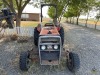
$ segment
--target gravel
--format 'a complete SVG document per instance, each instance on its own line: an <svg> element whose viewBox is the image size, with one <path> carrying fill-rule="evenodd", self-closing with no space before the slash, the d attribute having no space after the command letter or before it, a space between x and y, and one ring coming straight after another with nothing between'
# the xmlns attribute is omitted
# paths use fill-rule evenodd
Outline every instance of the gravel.
<svg viewBox="0 0 100 75"><path fill-rule="evenodd" d="M76 75L100 75L100 31L88 28L82 27L75 25L63 23L63 25L65 28L65 40L66 38L65 43L66 46L67 44L67 48L71 51L77 53L79 55L80 59L81 62L80 61L80 65L81 63L80 68L78 72L76 72Z"/></svg>
<svg viewBox="0 0 100 75"><path fill-rule="evenodd" d="M78 71L74 74L72 73L67 69L65 60L62 60L60 65L58 66L42 66L38 63L40 62L34 62L34 63L31 68L30 68L28 72L24 72L19 69L19 56L22 51L32 50L30 49L34 48L35 50L35 47L32 40L33 40L33 38L29 38L28 42L22 43L17 43L17 41L3 41L5 42L0 41L0 75L100 75L100 57L99 59L100 55L100 31L83 27L75 25L64 23L62 23L62 24L65 29L65 43L64 45L65 49L76 53L79 55L80 59L81 62L79 63L81 64L80 67L79 71Z"/></svg>

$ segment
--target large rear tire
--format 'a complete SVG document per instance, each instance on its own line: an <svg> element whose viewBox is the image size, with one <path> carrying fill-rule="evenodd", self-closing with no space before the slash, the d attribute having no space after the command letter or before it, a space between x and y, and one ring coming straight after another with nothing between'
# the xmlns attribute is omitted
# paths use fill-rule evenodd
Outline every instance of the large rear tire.
<svg viewBox="0 0 100 75"><path fill-rule="evenodd" d="M29 67L30 69L30 65L29 62L30 64L29 57L29 52L22 52L20 55L19 65L21 70L24 71L28 71Z"/></svg>
<svg viewBox="0 0 100 75"><path fill-rule="evenodd" d="M75 72L79 70L80 66L80 60L78 54L77 54L70 52L68 57L69 57L67 60L67 65L68 69L72 72Z"/></svg>
<svg viewBox="0 0 100 75"><path fill-rule="evenodd" d="M59 33L61 37L62 45L64 44L64 29L65 28L61 27Z"/></svg>
<svg viewBox="0 0 100 75"><path fill-rule="evenodd" d="M38 46L38 42L39 36L39 32L35 26L34 31L34 43L37 47Z"/></svg>

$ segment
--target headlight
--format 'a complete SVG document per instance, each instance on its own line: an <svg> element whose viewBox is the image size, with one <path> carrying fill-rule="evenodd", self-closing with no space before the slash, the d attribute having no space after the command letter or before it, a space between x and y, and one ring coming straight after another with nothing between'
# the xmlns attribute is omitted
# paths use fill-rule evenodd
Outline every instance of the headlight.
<svg viewBox="0 0 100 75"><path fill-rule="evenodd" d="M54 49L58 49L58 45L54 45Z"/></svg>
<svg viewBox="0 0 100 75"><path fill-rule="evenodd" d="M44 46L41 46L41 49L44 50L46 49L46 46L42 45Z"/></svg>

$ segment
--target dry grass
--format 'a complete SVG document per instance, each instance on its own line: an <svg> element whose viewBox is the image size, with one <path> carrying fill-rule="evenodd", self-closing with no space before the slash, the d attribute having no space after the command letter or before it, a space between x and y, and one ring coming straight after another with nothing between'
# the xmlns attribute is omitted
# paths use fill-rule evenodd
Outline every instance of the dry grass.
<svg viewBox="0 0 100 75"><path fill-rule="evenodd" d="M87 24L95 25L95 22L97 22L93 20L89 20L88 19ZM84 19L80 19L79 22L83 23L87 23L86 22ZM98 21L97 25L100 25L100 21Z"/></svg>
<svg viewBox="0 0 100 75"><path fill-rule="evenodd" d="M21 21L21 27L36 27L39 23L40 22L32 21Z"/></svg>
<svg viewBox="0 0 100 75"><path fill-rule="evenodd" d="M41 22L38 21L21 21L21 27L35 27ZM43 19L43 24L44 24L50 21L52 19L46 18Z"/></svg>

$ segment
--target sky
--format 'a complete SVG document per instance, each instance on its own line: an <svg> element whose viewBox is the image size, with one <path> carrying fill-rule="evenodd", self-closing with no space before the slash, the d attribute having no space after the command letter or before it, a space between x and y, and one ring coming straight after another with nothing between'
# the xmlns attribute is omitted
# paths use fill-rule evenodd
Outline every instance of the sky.
<svg viewBox="0 0 100 75"><path fill-rule="evenodd" d="M23 13L40 13L40 8L34 8L34 6L30 5L28 5L24 8ZM47 10L48 12L48 7L47 6L42 8L44 9L42 10L43 14L44 17L48 17Z"/></svg>
<svg viewBox="0 0 100 75"><path fill-rule="evenodd" d="M23 13L40 13L40 8L34 8L34 6L28 4L23 11ZM48 9L48 7L46 5L44 8L43 6L43 10L42 13L43 11L43 16L48 18L49 17L47 13ZM91 11L89 17L90 18L94 18L96 15L96 11ZM88 17L85 15L81 15L80 18L85 19Z"/></svg>

